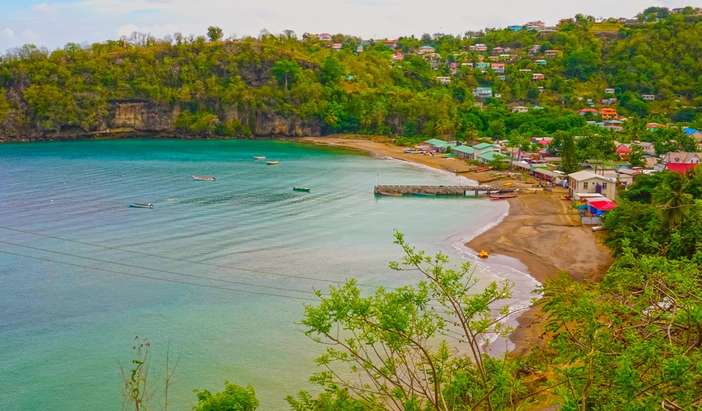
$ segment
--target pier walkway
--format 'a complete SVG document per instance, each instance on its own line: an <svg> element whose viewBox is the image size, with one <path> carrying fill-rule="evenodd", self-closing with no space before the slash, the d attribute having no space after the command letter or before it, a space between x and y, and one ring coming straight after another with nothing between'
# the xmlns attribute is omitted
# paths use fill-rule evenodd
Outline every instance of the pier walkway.
<svg viewBox="0 0 702 411"><path fill-rule="evenodd" d="M491 186L483 185L474 186L458 185L454 186L434 185L377 185L374 189L374 194L382 196L403 196L407 195L422 196L473 196L477 197L481 195L485 195L493 191L498 191L499 189Z"/></svg>

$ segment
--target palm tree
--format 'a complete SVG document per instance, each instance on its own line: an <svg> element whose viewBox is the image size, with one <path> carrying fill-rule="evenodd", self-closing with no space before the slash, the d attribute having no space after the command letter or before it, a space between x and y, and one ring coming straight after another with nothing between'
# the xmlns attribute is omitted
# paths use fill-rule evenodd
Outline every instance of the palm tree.
<svg viewBox="0 0 702 411"><path fill-rule="evenodd" d="M686 192L687 182L685 176L676 174L668 182L660 187L654 194L654 202L661 210L662 219L664 227L670 232L678 228L682 225L686 218L690 207L693 203L693 199L692 195Z"/></svg>

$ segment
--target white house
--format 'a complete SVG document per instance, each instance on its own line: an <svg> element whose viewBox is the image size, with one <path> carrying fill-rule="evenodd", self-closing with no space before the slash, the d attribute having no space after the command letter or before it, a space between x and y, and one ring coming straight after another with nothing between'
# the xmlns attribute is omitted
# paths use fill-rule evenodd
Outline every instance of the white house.
<svg viewBox="0 0 702 411"><path fill-rule="evenodd" d="M571 198L574 198L576 193L599 193L610 199L614 200L616 196L616 178L599 175L587 170L583 170L569 174L568 177L569 193Z"/></svg>

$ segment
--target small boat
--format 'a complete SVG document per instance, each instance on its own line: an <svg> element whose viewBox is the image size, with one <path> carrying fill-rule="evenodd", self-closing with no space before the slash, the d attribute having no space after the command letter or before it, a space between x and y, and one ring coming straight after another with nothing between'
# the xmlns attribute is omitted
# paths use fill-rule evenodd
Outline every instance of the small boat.
<svg viewBox="0 0 702 411"><path fill-rule="evenodd" d="M300 192L307 192L307 193L311 192L311 189L306 187L293 187L293 191Z"/></svg>
<svg viewBox="0 0 702 411"><path fill-rule="evenodd" d="M267 161L266 164L269 165L277 165L281 163L278 161L273 160L271 161Z"/></svg>
<svg viewBox="0 0 702 411"><path fill-rule="evenodd" d="M266 160L266 157L264 156L254 156L254 159L257 160Z"/></svg>
<svg viewBox="0 0 702 411"><path fill-rule="evenodd" d="M484 250L480 250L479 254L478 252L478 257L482 258L484 259L489 257L489 253L488 252Z"/></svg>
<svg viewBox="0 0 702 411"><path fill-rule="evenodd" d="M151 203L132 203L128 206L131 208L146 208L151 209L153 208L153 204Z"/></svg>
<svg viewBox="0 0 702 411"><path fill-rule="evenodd" d="M201 176L193 175L192 178L193 180L198 181L215 181L216 179L216 177L212 176Z"/></svg>
<svg viewBox="0 0 702 411"><path fill-rule="evenodd" d="M515 192L500 192L496 193L491 193L488 195L491 200L501 200L505 199L514 198L518 196L519 195Z"/></svg>

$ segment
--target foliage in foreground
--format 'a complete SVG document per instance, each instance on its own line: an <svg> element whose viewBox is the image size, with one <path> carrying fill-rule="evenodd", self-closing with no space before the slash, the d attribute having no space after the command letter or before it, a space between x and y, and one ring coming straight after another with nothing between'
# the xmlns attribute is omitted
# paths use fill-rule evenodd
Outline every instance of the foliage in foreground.
<svg viewBox="0 0 702 411"><path fill-rule="evenodd" d="M307 335L328 349L316 360L323 371L313 377L313 381L324 387L327 393L349 393L356 401L350 406L368 409L423 410L505 409L522 400L525 390L516 377L516 368L510 360L491 357L485 353L485 344L490 337L505 336L508 331L501 322L512 312L505 302L510 296L510 284L492 283L480 290L470 264L466 263L459 268L451 268L445 255L430 256L408 245L401 233L395 233L395 241L405 253L403 261L391 263L392 269L419 273L421 279L415 284L392 289L379 288L373 295L364 296L353 279L339 288L331 288L328 294L318 293L320 304L307 307L303 322ZM500 307L499 314L494 314L495 307Z"/></svg>
<svg viewBox="0 0 702 411"><path fill-rule="evenodd" d="M660 409L662 403L669 409L699 409L702 405L702 273L698 264L687 260L671 260L658 256L636 256L628 248L612 267L600 284L579 283L567 278L552 282L545 287L543 306L550 318L549 328L554 334L549 353L553 360L551 367L558 372L556 393L565 410L608 409Z"/></svg>

